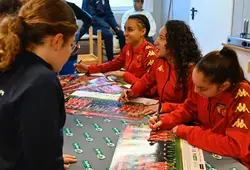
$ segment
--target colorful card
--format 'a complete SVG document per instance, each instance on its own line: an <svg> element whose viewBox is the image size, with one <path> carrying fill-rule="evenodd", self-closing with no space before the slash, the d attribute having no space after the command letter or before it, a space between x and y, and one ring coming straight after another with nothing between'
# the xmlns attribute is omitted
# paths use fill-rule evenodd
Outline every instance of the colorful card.
<svg viewBox="0 0 250 170"><path fill-rule="evenodd" d="M176 158L176 147L175 142L169 143L159 142L151 146L147 140L150 134L150 130L148 126L132 125L130 124L125 127L122 132L118 141L117 145L112 161L110 168L112 170L122 170L126 169L135 170L145 170L149 169L156 170L172 170L176 169L179 163Z"/></svg>

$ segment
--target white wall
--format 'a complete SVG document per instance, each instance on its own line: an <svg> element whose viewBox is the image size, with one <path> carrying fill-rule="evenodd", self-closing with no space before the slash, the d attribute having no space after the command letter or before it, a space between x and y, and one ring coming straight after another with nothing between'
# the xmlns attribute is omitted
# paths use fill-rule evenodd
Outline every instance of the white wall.
<svg viewBox="0 0 250 170"><path fill-rule="evenodd" d="M173 0L173 11L171 11L171 16L173 16L173 19L182 20L189 24L189 18L191 13L190 12L190 0ZM163 0L163 9L162 13L163 17L163 22L164 24L167 20L169 7L169 0Z"/></svg>

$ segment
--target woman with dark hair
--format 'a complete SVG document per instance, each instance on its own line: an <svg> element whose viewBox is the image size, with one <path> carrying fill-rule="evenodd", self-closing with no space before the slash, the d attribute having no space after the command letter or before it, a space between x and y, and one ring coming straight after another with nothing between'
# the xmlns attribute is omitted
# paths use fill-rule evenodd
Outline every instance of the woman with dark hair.
<svg viewBox="0 0 250 170"><path fill-rule="evenodd" d="M148 73L147 73L139 80L132 86L132 88L124 91L119 100L126 102L128 102L130 98L141 96L146 90L151 88L156 85L157 87L158 94L160 97L160 103L162 103L162 108L160 108L162 112L168 112L172 111L176 108L178 104L183 103L187 96L188 91L192 89L192 82L191 77L192 71L195 65L199 60L201 56L201 53L192 32L191 32L189 27L182 21L176 20L171 20L166 23L166 25L160 29L160 34L154 43L159 50L159 58L155 62ZM141 114L148 114L156 112L159 107L159 103L151 106Z"/></svg>
<svg viewBox="0 0 250 170"><path fill-rule="evenodd" d="M250 112L250 85L245 79L236 54L232 49L224 48L220 51L214 51L209 53L198 62L192 74L192 78L195 86L194 91L191 91L186 101L174 111L168 114L161 115L159 120L156 115L150 119L148 123L150 128L154 130L159 128L161 130L165 129L173 131L177 136L186 140L192 145L213 153L225 156L233 157L241 162L249 168L250 168ZM182 124L192 123L196 126L187 126Z"/></svg>
<svg viewBox="0 0 250 170"><path fill-rule="evenodd" d="M122 50L119 56L115 59L106 63L99 65L93 65L89 66L84 64L76 64L76 67L79 72L97 73L100 72L104 73L108 76L112 75L124 79L127 83L132 84L134 83L146 73L150 67L154 62L154 61L157 56L157 49L150 43L145 40L148 34L150 29L150 25L148 20L146 16L139 14L131 15L126 22L125 31L126 44ZM120 71L118 70L125 66L126 71Z"/></svg>

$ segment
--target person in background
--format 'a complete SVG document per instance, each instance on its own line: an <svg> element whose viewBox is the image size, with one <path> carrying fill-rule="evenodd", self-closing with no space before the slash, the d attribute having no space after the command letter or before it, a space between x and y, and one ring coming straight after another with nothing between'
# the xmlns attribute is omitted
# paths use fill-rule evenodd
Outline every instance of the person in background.
<svg viewBox="0 0 250 170"><path fill-rule="evenodd" d="M110 6L109 0L83 0L82 8L88 12L92 17L93 33L97 35L97 31L100 30L102 31L102 36L104 40L104 42L106 53L109 62L113 60L113 32L114 32L119 40L120 49L122 50L125 44L125 39L124 34L117 22L114 16Z"/></svg>
<svg viewBox="0 0 250 170"><path fill-rule="evenodd" d="M65 117L64 95L59 81L54 72L59 72L66 61L67 61L71 52L77 27L73 13L70 7L62 0L31 0L24 4L17 15L9 16L5 16L0 26L0 124L0 128L3 129L0 133L1 138L0 143L0 169L51 170L60 170L64 169L64 163L62 151L63 141L62 129L65 122Z"/></svg>
<svg viewBox="0 0 250 170"><path fill-rule="evenodd" d="M209 53L200 60L196 66L192 74L192 78L194 83L194 90L189 95L186 101L175 110L168 114L162 114L159 121L156 116L152 117L148 122L149 127L154 130L158 128L161 130L167 129L172 131L176 136L188 141L189 144L207 151L224 156L228 156L238 160L250 169L250 96L250 85L245 79L236 54L233 50L224 47L221 51L214 51ZM193 126L186 126L187 123L193 123Z"/></svg>
<svg viewBox="0 0 250 170"><path fill-rule="evenodd" d="M131 9L125 12L122 17L121 22L121 29L124 30L124 27L127 20L130 15L137 14L141 14L145 15L148 19L150 24L150 30L147 38L146 39L153 44L154 43L153 36L155 35L156 31L156 24L154 19L151 13L144 9L143 8L144 0L133 0L134 4L134 8Z"/></svg>
<svg viewBox="0 0 250 170"><path fill-rule="evenodd" d="M141 113L139 114L148 114L155 113L158 109L160 107L161 112L170 112L174 110L179 104L183 103L187 96L188 92L192 89L193 83L191 77L192 71L195 65L200 59L201 55L198 45L188 25L185 24L185 22L177 20L171 20L166 22L165 26L161 28L160 33L155 42L155 46L159 51L159 56L154 63L151 68L149 72L144 75L140 80L136 81L130 89L126 89L120 97L118 101L129 102L130 99L136 97L141 96L149 89L157 85L157 91L160 98L159 103L160 101L161 105L158 104L150 106Z"/></svg>
<svg viewBox="0 0 250 170"><path fill-rule="evenodd" d="M76 19L81 20L83 23L82 27L76 32L75 39L75 43L78 44L78 42L85 33L87 33L90 27L92 22L92 18L87 12L80 8L76 5L73 3L66 1L66 3L70 6L73 11L75 15ZM77 62L77 57L78 57L77 53L80 47L79 44L77 48L77 49L74 50L71 55L69 59L65 64L60 72L60 75L74 74L75 72L74 64Z"/></svg>
<svg viewBox="0 0 250 170"><path fill-rule="evenodd" d="M146 73L157 57L157 50L151 43L147 42L145 38L146 38L150 29L150 25L148 20L145 15L137 14L135 15L131 15L128 19L126 23L125 30L126 44L122 50L119 56L115 59L106 63L98 65L90 65L90 66L83 64L76 64L76 69L80 72L96 73L100 72L102 73L106 73L106 76L114 76L119 78L123 78L124 81L130 84L134 83ZM125 67L125 71L120 71L121 67Z"/></svg>

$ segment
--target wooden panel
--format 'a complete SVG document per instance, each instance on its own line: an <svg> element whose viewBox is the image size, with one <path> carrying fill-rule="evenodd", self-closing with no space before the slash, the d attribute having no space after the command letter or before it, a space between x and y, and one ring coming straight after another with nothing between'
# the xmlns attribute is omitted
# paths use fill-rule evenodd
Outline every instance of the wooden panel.
<svg viewBox="0 0 250 170"><path fill-rule="evenodd" d="M223 43L221 44L225 47L233 48L231 49L236 50L242 51L248 53L250 53L250 49L243 48L238 46L231 45Z"/></svg>
<svg viewBox="0 0 250 170"><path fill-rule="evenodd" d="M87 64L87 65L98 64L98 60L96 56L92 54L84 54L82 55L78 55L78 61L82 60L82 63Z"/></svg>
<svg viewBox="0 0 250 170"><path fill-rule="evenodd" d="M97 34L98 38L97 43L97 52L98 64L99 64L103 63L102 48L102 34L101 30L98 30Z"/></svg>
<svg viewBox="0 0 250 170"><path fill-rule="evenodd" d="M93 54L93 29L92 25L89 29L89 53L92 54Z"/></svg>

